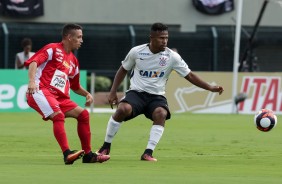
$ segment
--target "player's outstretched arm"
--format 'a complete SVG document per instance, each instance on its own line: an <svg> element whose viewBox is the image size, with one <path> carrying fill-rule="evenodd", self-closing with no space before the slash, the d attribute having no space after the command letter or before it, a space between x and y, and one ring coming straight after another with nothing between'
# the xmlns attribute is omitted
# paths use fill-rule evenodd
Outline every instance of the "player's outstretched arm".
<svg viewBox="0 0 282 184"><path fill-rule="evenodd" d="M186 77L185 75L185 79L192 83L193 84L201 88L208 90L212 92L218 92L220 96L224 90L222 86L213 86L202 80L201 78L191 71Z"/></svg>

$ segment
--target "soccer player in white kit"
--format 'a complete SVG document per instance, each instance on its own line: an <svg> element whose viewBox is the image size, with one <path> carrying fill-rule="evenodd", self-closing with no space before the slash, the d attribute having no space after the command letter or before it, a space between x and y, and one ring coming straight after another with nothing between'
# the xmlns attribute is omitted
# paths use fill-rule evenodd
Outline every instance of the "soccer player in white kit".
<svg viewBox="0 0 282 184"><path fill-rule="evenodd" d="M62 41L58 43L51 43L46 45L25 62L25 66L29 66L29 79L28 88L26 96L28 105L37 111L46 121L50 119L53 123L53 133L62 151L64 157L64 161L67 166L83 156L82 163L91 163L108 161L107 160L111 157L103 155L98 155L91 151L91 135L89 119L89 114L87 110L79 106L70 99L70 89L82 96L86 97L86 105L90 105L93 101L92 95L81 86L79 80L80 76L79 69L79 63L72 51L79 49L83 41L82 26L75 24L67 24L63 27L62 34ZM77 119L77 132L80 139L82 150L71 150L68 141L64 125L66 117L71 117Z"/></svg>
<svg viewBox="0 0 282 184"><path fill-rule="evenodd" d="M194 73L191 71L186 63L177 52L175 52L167 47L168 39L168 27L161 23L155 23L151 26L150 39L150 43L141 45L134 47L130 50L116 74L109 95L108 100L112 108L114 104L118 104L116 111L110 118L108 122L104 143L98 151L99 154L109 155L112 141L119 129L123 121L126 121L132 119L141 114L143 114L149 119L153 121L147 146L144 152L141 156L141 160L148 161L158 161L152 155L155 148L163 134L165 122L171 116L165 96L165 86L169 76L174 69L179 75L198 87L221 94L224 90L222 86L213 86L202 80ZM117 94L117 90L127 73L127 72L131 70L130 81L130 85L129 89L126 93L125 97L118 102Z"/></svg>

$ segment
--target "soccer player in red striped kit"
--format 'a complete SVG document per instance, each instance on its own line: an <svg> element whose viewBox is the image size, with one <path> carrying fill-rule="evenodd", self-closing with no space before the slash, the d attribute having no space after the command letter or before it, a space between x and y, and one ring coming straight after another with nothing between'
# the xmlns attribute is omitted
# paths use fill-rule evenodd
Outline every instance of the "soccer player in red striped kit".
<svg viewBox="0 0 282 184"><path fill-rule="evenodd" d="M51 43L46 45L38 51L35 55L25 62L25 66L29 67L28 75L29 79L28 87L26 96L28 105L42 115L43 119L47 121L50 119L53 123L53 133L63 153L65 165L71 164L79 158L83 157L82 162L87 163L104 162L111 158L108 156L98 154L91 151L91 135L89 119L89 114L87 110L79 106L71 100L69 94L71 88L76 94L86 97L86 101L85 105L89 105L94 102L92 95L81 86L79 82L79 63L72 51L79 49L83 41L82 26L75 24L67 24L63 27L62 34L62 41L58 43ZM71 117L77 119L77 132L80 139L82 150L71 150L68 141L64 125L66 117Z"/></svg>

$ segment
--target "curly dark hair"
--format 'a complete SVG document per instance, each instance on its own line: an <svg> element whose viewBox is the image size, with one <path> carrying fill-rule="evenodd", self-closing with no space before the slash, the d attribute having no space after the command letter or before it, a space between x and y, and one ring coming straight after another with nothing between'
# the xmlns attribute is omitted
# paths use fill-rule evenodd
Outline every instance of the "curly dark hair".
<svg viewBox="0 0 282 184"><path fill-rule="evenodd" d="M168 31L168 26L162 23L154 23L151 27L151 32L154 31L154 32L159 31Z"/></svg>

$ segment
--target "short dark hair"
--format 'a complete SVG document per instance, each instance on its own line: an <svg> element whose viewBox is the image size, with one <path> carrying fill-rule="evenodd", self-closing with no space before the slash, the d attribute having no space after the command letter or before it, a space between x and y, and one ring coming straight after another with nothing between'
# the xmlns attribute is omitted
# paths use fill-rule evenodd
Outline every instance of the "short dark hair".
<svg viewBox="0 0 282 184"><path fill-rule="evenodd" d="M151 32L154 31L154 32L158 31L162 32L160 31L168 31L168 26L162 23L154 23L151 27Z"/></svg>
<svg viewBox="0 0 282 184"><path fill-rule="evenodd" d="M24 48L29 45L33 46L32 45L32 40L29 38L23 38L23 40L21 42L21 46Z"/></svg>
<svg viewBox="0 0 282 184"><path fill-rule="evenodd" d="M65 24L62 31L62 37L64 37L68 35L69 34L71 34L71 31L74 30L82 30L82 26L81 26L77 24L69 23L71 24Z"/></svg>

